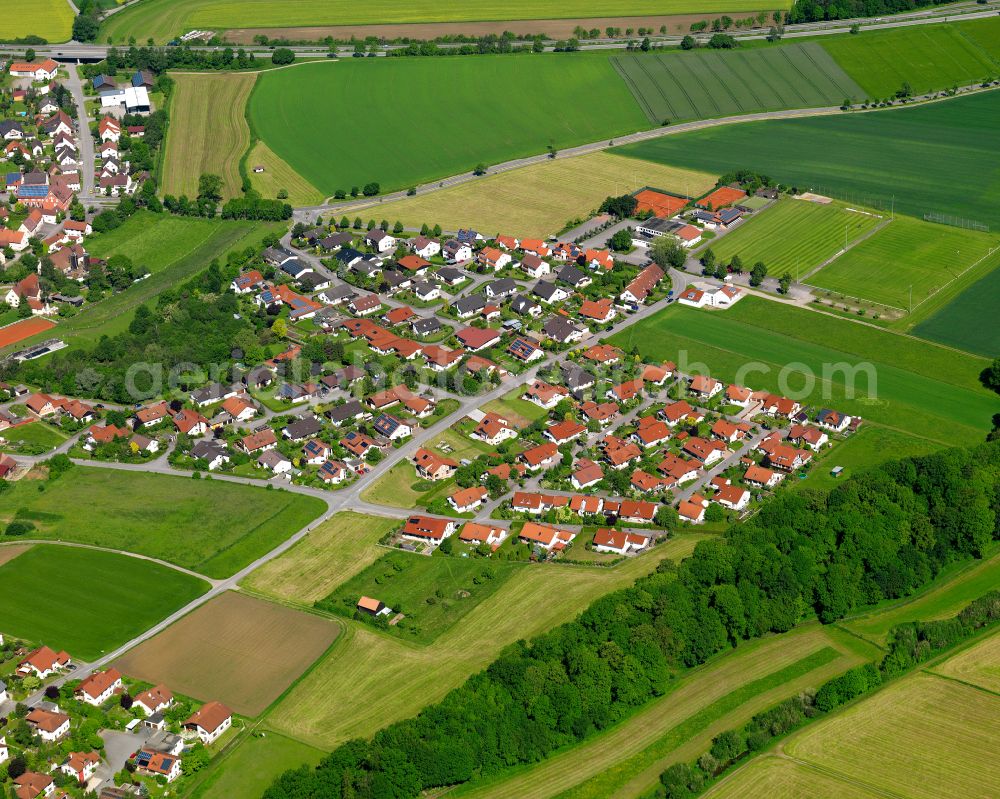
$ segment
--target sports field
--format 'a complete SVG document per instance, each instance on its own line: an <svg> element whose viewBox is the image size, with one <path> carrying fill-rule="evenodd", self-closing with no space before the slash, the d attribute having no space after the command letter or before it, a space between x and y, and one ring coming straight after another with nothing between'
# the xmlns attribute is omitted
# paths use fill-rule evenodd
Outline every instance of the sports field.
<svg viewBox="0 0 1000 799"><path fill-rule="evenodd" d="M38 317L34 317L16 322L0 328L0 348L12 345L31 337L47 331L56 326L51 320Z"/></svg>
<svg viewBox="0 0 1000 799"><path fill-rule="evenodd" d="M996 310L1000 301L1000 260L995 255L988 260L994 269L967 288L929 317L915 326L912 331L914 335L988 357L995 357L1000 350L1000 325L996 325Z"/></svg>
<svg viewBox="0 0 1000 799"><path fill-rule="evenodd" d="M971 647L960 652L932 669L936 672L981 687L1000 695L1000 632L994 632L990 636Z"/></svg>
<svg viewBox="0 0 1000 799"><path fill-rule="evenodd" d="M949 446L981 441L996 410L995 396L979 386L977 378L987 361L909 338L794 306L749 296L723 314L674 306L643 320L610 339L626 351L637 345L643 357L678 362L682 370L691 372L699 362L719 379L796 396L818 406L827 406ZM854 385L854 398L849 397L849 385Z"/></svg>
<svg viewBox="0 0 1000 799"><path fill-rule="evenodd" d="M158 635L129 652L115 664L124 674L153 683L164 682L177 692L202 700L219 700L242 715L257 716L282 694L333 642L340 630L336 623L320 617L233 592L227 592L215 598Z"/></svg>
<svg viewBox="0 0 1000 799"><path fill-rule="evenodd" d="M136 552L172 562L211 577L227 577L283 541L322 512L326 503L311 497L219 481L201 481L166 475L78 466L39 491L36 481L19 481L4 496L0 521L8 521L16 516L33 521L37 528L32 537L64 540Z"/></svg>
<svg viewBox="0 0 1000 799"><path fill-rule="evenodd" d="M379 213L391 220L400 219L407 227L440 224L446 231L468 226L492 234L499 232L524 237L546 237L560 231L568 221L588 216L608 196L630 193L645 186L652 186L691 196L698 196L715 186L716 177L706 173L649 163L644 164L604 152L570 158L558 159L496 174L450 188L379 206Z"/></svg>
<svg viewBox="0 0 1000 799"><path fill-rule="evenodd" d="M228 748L221 756L213 760L210 766L211 771L191 794L193 799L232 799L236 797L260 796L274 780L287 770L305 766L314 767L326 753L315 748L267 730L261 738L256 735L245 736L233 747Z"/></svg>
<svg viewBox="0 0 1000 799"><path fill-rule="evenodd" d="M101 42L109 35L117 43L131 36L142 41L151 36L158 44L194 28L278 28L300 26L399 23L578 18L585 24L587 17L656 15L689 13L746 12L759 10L760 3L753 0L623 0L612 4L605 0L516 0L510 3L499 0L471 0L467 2L422 0L386 0L374 8L342 0L299 0L294 3L269 0L147 0L113 16L101 27ZM788 0L781 0L768 8L789 8Z"/></svg>
<svg viewBox="0 0 1000 799"><path fill-rule="evenodd" d="M171 123L167 137L161 185L162 192L176 196L185 195L192 199L197 196L199 176L205 172L223 177L223 198L236 196L241 192L242 180L239 170L240 159L250 145L250 133L244 110L258 75L251 73L189 74L179 72L172 75L175 85L170 103Z"/></svg>
<svg viewBox="0 0 1000 799"><path fill-rule="evenodd" d="M517 569L498 591L428 646L417 646L374 631L361 623L347 622L345 631L329 654L272 710L267 719L271 726L298 739L323 748L332 748L350 737L367 736L394 721L416 714L425 706L440 700L453 688L493 660L503 647L521 638L529 638L573 618L594 599L629 584L652 569L664 558L686 558L702 535L692 534L678 537L637 558L610 569L572 566L532 565Z"/></svg>
<svg viewBox="0 0 1000 799"><path fill-rule="evenodd" d="M904 796L914 799L938 799L943 796L985 797L994 795L1000 780L1000 764L994 755L1000 745L1000 697L922 672L888 687L843 712L805 728L786 742L783 750L792 757L823 770L827 775L870 787L883 795Z"/></svg>
<svg viewBox="0 0 1000 799"><path fill-rule="evenodd" d="M781 636L755 641L713 659L672 682L665 695L642 707L637 713L602 734L516 773L456 791L454 795L490 799L593 799L644 796L656 784L660 773L673 762L692 760L709 747L713 736L739 725L758 712L819 684L865 659L847 638L812 625Z"/></svg>
<svg viewBox="0 0 1000 799"><path fill-rule="evenodd" d="M855 203L890 209L894 199L895 212L921 218L930 211L981 221L995 229L1000 228L1000 171L992 167L994 154L1000 149L1000 92L989 92L916 107L830 117L746 123L669 136L617 149L617 153L721 175L738 167L758 170L779 181Z"/></svg>
<svg viewBox="0 0 1000 799"><path fill-rule="evenodd" d="M907 81L917 94L981 82L985 77L997 75L999 65L989 52L1000 44L1000 19L969 21L958 25L923 25L878 31L864 31L859 35L828 37L821 42L823 46L865 92L856 99L891 97Z"/></svg>
<svg viewBox="0 0 1000 799"><path fill-rule="evenodd" d="M898 216L885 227L810 277L806 282L817 287L904 309L919 307L967 270L1000 246L1000 236L927 222L909 217Z"/></svg>
<svg viewBox="0 0 1000 799"><path fill-rule="evenodd" d="M330 594L336 586L374 562L385 550L378 547L377 542L388 532L399 524L399 520L344 511L335 515L318 526L287 552L254 571L242 584L245 588L287 601L309 604Z"/></svg>
<svg viewBox="0 0 1000 799"><path fill-rule="evenodd" d="M811 42L778 47L744 50L700 50L639 55L612 56L611 60L652 122L675 121L737 115L759 111L809 107L840 106L845 98L863 99L863 91L819 44Z"/></svg>
<svg viewBox="0 0 1000 799"><path fill-rule="evenodd" d="M912 621L930 621L953 617L969 604L1000 584L1000 553L994 551L991 556L983 560L961 563L948 568L920 593L900 603L891 603L887 609L876 610L862 616L841 623L850 631L881 645L892 627Z"/></svg>
<svg viewBox="0 0 1000 799"><path fill-rule="evenodd" d="M796 199L783 199L768 209L758 212L729 233L709 245L717 258L727 262L737 254L748 271L758 260L764 262L772 276L779 276L786 272L801 277L884 222L880 215L834 202L826 204Z"/></svg>
<svg viewBox="0 0 1000 799"><path fill-rule="evenodd" d="M6 4L0 17L0 41L12 40L33 35L41 37L50 42L64 42L70 39L74 14L67 0L36 0L38 2Z"/></svg>
<svg viewBox="0 0 1000 799"><path fill-rule="evenodd" d="M501 55L470 58L360 59L314 64L262 73L250 98L249 115L256 135L292 168L327 195L377 181L383 190L404 188L444 176L472 170L479 163L489 164L543 152L550 145L557 149L648 128L649 122L604 55L580 53L514 57ZM491 98L491 102L479 107L468 98Z"/></svg>
<svg viewBox="0 0 1000 799"><path fill-rule="evenodd" d="M275 199L283 189L287 194L287 202L296 207L321 204L325 198L323 194L272 152L263 142L256 141L251 149L246 161L247 174L254 189L265 198ZM256 167L264 167L263 173L254 171Z"/></svg>
<svg viewBox="0 0 1000 799"><path fill-rule="evenodd" d="M207 590L207 582L158 564L118 554L74 547L38 544L0 566L0 628L5 634L48 645L56 650L65 649L76 657L90 660L114 649L147 629Z"/></svg>

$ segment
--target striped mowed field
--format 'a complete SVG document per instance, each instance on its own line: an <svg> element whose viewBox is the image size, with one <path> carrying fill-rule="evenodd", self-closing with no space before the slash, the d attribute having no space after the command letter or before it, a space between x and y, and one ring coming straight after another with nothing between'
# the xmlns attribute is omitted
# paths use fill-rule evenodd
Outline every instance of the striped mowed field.
<svg viewBox="0 0 1000 799"><path fill-rule="evenodd" d="M185 195L192 199L198 194L198 178L204 173L219 175L223 180L223 197L238 196L242 185L238 164L250 145L250 130L243 111L258 76L254 73L224 73L218 74L172 73L175 84L171 101L171 123L167 137L161 190L166 194Z"/></svg>
<svg viewBox="0 0 1000 799"><path fill-rule="evenodd" d="M655 123L745 114L757 111L838 105L846 98L863 98L864 92L819 44L811 42L764 49L708 50L634 55L612 56L612 62L651 121Z"/></svg>

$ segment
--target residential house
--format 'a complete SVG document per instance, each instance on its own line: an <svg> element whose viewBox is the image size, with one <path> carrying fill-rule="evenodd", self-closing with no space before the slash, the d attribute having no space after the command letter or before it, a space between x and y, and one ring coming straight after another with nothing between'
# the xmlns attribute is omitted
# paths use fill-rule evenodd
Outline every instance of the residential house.
<svg viewBox="0 0 1000 799"><path fill-rule="evenodd" d="M750 498L750 492L738 486L732 485L728 485L721 488L711 499L729 510L742 511L749 504Z"/></svg>
<svg viewBox="0 0 1000 799"><path fill-rule="evenodd" d="M488 498L488 492L483 486L473 486L472 487L464 488L457 490L448 496L448 503L457 513L465 513L474 511L481 506L484 501Z"/></svg>
<svg viewBox="0 0 1000 799"><path fill-rule="evenodd" d="M508 531L503 528L487 524L478 523L469 521L463 526L459 536L461 541L471 544L485 544L494 548L502 543L508 535Z"/></svg>
<svg viewBox="0 0 1000 799"><path fill-rule="evenodd" d="M611 553L625 556L631 552L637 552L647 548L652 537L636 533L603 527L596 530L593 540L593 547L595 551L603 553Z"/></svg>
<svg viewBox="0 0 1000 799"><path fill-rule="evenodd" d="M423 236L417 236L409 241L408 246L413 253L421 258L428 260L441 252L441 246L439 242L433 239Z"/></svg>
<svg viewBox="0 0 1000 799"><path fill-rule="evenodd" d="M42 680L54 674L67 668L72 662L68 653L64 651L57 652L44 645L31 652L18 663L15 673L20 677L32 675Z"/></svg>
<svg viewBox="0 0 1000 799"><path fill-rule="evenodd" d="M544 436L557 445L561 445L574 440L587 431L587 427L571 419L566 419L550 426L543 431Z"/></svg>
<svg viewBox="0 0 1000 799"><path fill-rule="evenodd" d="M457 523L452 520L420 515L415 515L407 518L401 530L401 535L405 538L427 541L434 543L439 543L445 538L450 536L456 531Z"/></svg>
<svg viewBox="0 0 1000 799"><path fill-rule="evenodd" d="M138 752L135 761L137 773L163 778L169 784L182 775L182 760L175 755L144 748Z"/></svg>
<svg viewBox="0 0 1000 799"><path fill-rule="evenodd" d="M372 421L372 427L376 433L391 441L405 438L411 435L413 431L413 427L407 423L396 417L386 413L382 413Z"/></svg>
<svg viewBox="0 0 1000 799"><path fill-rule="evenodd" d="M164 684L160 684L143 691L133 697L133 707L139 707L147 717L163 711L172 706L174 702L174 698L172 692Z"/></svg>
<svg viewBox="0 0 1000 799"><path fill-rule="evenodd" d="M232 726L232 711L220 702L216 701L211 701L206 703L186 720L183 726L187 729L195 732L200 740L206 745L213 743Z"/></svg>
<svg viewBox="0 0 1000 799"><path fill-rule="evenodd" d="M574 539L576 534L568 530L562 530L554 526L532 522L526 522L519 533L519 539L527 543L535 545L547 551L558 551L563 549Z"/></svg>
<svg viewBox="0 0 1000 799"><path fill-rule="evenodd" d="M556 444L551 442L547 442L530 448L521 453L519 457L521 461L525 464L530 471L534 472L554 466L561 459L561 455Z"/></svg>
<svg viewBox="0 0 1000 799"><path fill-rule="evenodd" d="M416 469L417 475L425 479L434 481L447 479L453 476L460 464L455 460L445 457L425 448L420 448L414 455L412 461Z"/></svg>
<svg viewBox="0 0 1000 799"><path fill-rule="evenodd" d="M40 707L34 707L25 717L25 721L31 730L47 743L52 743L66 736L70 730L70 717L57 709L53 711Z"/></svg>
<svg viewBox="0 0 1000 799"><path fill-rule="evenodd" d="M624 301L641 305L664 276L663 269L654 263L643 269L628 285L619 297Z"/></svg>
<svg viewBox="0 0 1000 799"><path fill-rule="evenodd" d="M497 446L504 441L518 437L518 432L508 420L494 412L487 412L482 417L475 428L470 434L471 437L493 446Z"/></svg>
<svg viewBox="0 0 1000 799"><path fill-rule="evenodd" d="M544 352L535 340L525 337L516 337L510 344L507 349L507 353L516 359L524 363L530 363L544 357Z"/></svg>
<svg viewBox="0 0 1000 799"><path fill-rule="evenodd" d="M60 771L67 775L76 779L79 784L86 784L93 777L101 761L100 755L96 751L86 752L71 752L60 766Z"/></svg>
<svg viewBox="0 0 1000 799"><path fill-rule="evenodd" d="M551 339L561 344L566 344L581 341L587 331L583 328L576 325L569 319L560 315L554 315L547 320L542 328L542 332Z"/></svg>
<svg viewBox="0 0 1000 799"><path fill-rule="evenodd" d="M526 254L521 260L519 265L521 270L525 272L530 277L537 280L543 278L551 273L551 269L548 263L536 255Z"/></svg>
<svg viewBox="0 0 1000 799"><path fill-rule="evenodd" d="M214 440L202 440L195 443L190 452L191 457L197 459L207 461L207 466L210 471L216 470L226 463L231 461L227 448L221 441Z"/></svg>
<svg viewBox="0 0 1000 799"><path fill-rule="evenodd" d="M571 483L576 490L583 490L597 484L604 478L603 471L599 465L590 459L580 458L575 465L576 467L571 476Z"/></svg>
<svg viewBox="0 0 1000 799"><path fill-rule="evenodd" d="M551 385L541 380L535 380L526 390L522 396L522 399L535 403L544 409L548 410L556 406L560 401L569 397L569 393L564 387L560 386Z"/></svg>
<svg viewBox="0 0 1000 799"><path fill-rule="evenodd" d="M470 260L473 255L473 250L468 244L455 240L447 240L442 248L441 254L447 262L452 264L464 262Z"/></svg>
<svg viewBox="0 0 1000 799"><path fill-rule="evenodd" d="M263 452L258 458L256 462L258 466L272 472L276 475L282 475L291 472L293 465L291 461L276 450L271 449Z"/></svg>
<svg viewBox="0 0 1000 799"><path fill-rule="evenodd" d="M83 680L76 690L75 694L78 699L95 707L99 707L112 698L114 694L122 688L122 675L116 668L95 672Z"/></svg>

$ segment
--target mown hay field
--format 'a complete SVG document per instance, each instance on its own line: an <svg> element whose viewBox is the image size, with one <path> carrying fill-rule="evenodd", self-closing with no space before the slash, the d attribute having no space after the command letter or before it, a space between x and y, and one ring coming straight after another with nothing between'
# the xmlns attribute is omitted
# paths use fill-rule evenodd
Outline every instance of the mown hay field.
<svg viewBox="0 0 1000 799"><path fill-rule="evenodd" d="M765 263L771 275L779 276L787 272L801 277L885 221L879 215L836 202L827 204L795 199L783 199L764 211L759 211L723 237L709 245L718 258L728 263L734 255L738 255L747 271L758 261Z"/></svg>
<svg viewBox="0 0 1000 799"><path fill-rule="evenodd" d="M551 145L557 149L649 128L649 121L603 54L578 53L529 56L498 55L469 58L389 58L344 60L312 64L262 73L249 101L249 113L255 134L293 169L327 195L377 181L383 191L416 185L445 176L473 170L480 162L487 165L543 152ZM469 102L473 98L491 98L484 106Z"/></svg>
<svg viewBox="0 0 1000 799"><path fill-rule="evenodd" d="M67 0L36 0L29 3L14 3L6 4L0 17L0 41L12 40L33 35L41 37L50 42L66 42L71 36L74 13Z"/></svg>
<svg viewBox="0 0 1000 799"><path fill-rule="evenodd" d="M371 516L352 512L343 512L335 515L318 526L288 551L251 573L242 583L245 588L287 601L309 604L330 594L336 586L353 576L375 561L385 550L378 547L377 542L400 522L395 519Z"/></svg>
<svg viewBox="0 0 1000 799"><path fill-rule="evenodd" d="M738 115L769 110L840 105L845 98L862 99L863 91L819 43L809 42L778 47L743 50L703 50L637 55L612 56L611 60L653 123Z"/></svg>
<svg viewBox="0 0 1000 799"><path fill-rule="evenodd" d="M255 141L246 160L248 176L252 187L265 198L275 199L282 190L287 193L286 201L295 207L321 204L325 198L323 194L270 150L262 141ZM256 167L264 167L264 172L255 172Z"/></svg>
<svg viewBox="0 0 1000 799"><path fill-rule="evenodd" d="M546 19L577 18L585 25L587 17L630 16L696 13L708 15L724 12L748 12L760 10L761 4L755 0L621 0L612 4L606 0L577 0L571 3L566 0L470 0L466 2L423 0L385 0L376 6L352 3L347 0L300 0L290 3L279 0L147 0L110 17L102 26L101 41L110 36L116 42L124 42L131 36L144 42L148 36L160 44L193 28L283 28L299 26ZM780 0L767 8L790 8L790 0Z"/></svg>
<svg viewBox="0 0 1000 799"><path fill-rule="evenodd" d="M207 582L156 563L109 552L65 546L38 544L0 566L0 632L66 651L79 658L94 659L131 639L203 593L209 588ZM4 557L6 548L0 548L0 560Z"/></svg>
<svg viewBox="0 0 1000 799"><path fill-rule="evenodd" d="M520 237L546 237L560 231L569 221L586 216L608 196L633 192L647 185L691 196L699 196L714 186L717 178L707 173L653 164L643 164L604 152L570 158L558 159L486 176L481 179L427 194L380 205L378 212L390 220L400 220L408 227L439 224L446 230L469 227L492 234L499 232Z"/></svg>
<svg viewBox="0 0 1000 799"><path fill-rule="evenodd" d="M614 568L540 565L518 569L495 593L428 646L418 646L389 637L357 622L346 622L345 631L330 652L268 715L269 726L312 745L330 749L350 738L370 735L391 723L414 714L444 697L446 693L493 660L504 647L521 638L529 638L572 619L596 598L631 583L654 569L661 560L686 558L703 535L685 534Z"/></svg>
<svg viewBox="0 0 1000 799"><path fill-rule="evenodd" d="M329 648L340 630L336 623L321 617L233 592L228 592L213 599L156 636L129 652L114 664L124 673L142 680L169 685L174 691L205 701L216 699L242 715L255 716L262 712Z"/></svg>
<svg viewBox="0 0 1000 799"><path fill-rule="evenodd" d="M238 168L241 158L250 145L250 131L245 116L246 104L257 78L256 73L191 74L173 73L175 85L171 99L171 123L167 136L162 182L162 193L192 198L197 197L199 176L204 173L219 175L223 180L223 198L234 197L240 193L243 182Z"/></svg>
<svg viewBox="0 0 1000 799"><path fill-rule="evenodd" d="M857 81L865 92L855 100L890 97L907 82L917 94L978 82L999 72L995 54L1000 43L1000 20L994 18L949 25L922 25L888 30L864 31L859 35L831 37L823 41L822 45L842 68Z"/></svg>
<svg viewBox="0 0 1000 799"><path fill-rule="evenodd" d="M752 715L806 689L813 688L863 660L853 649L844 646L816 625L784 635L760 640L728 652L681 676L665 694L604 733L532 767L501 779L457 790L455 795L487 799L545 799L556 796L577 799L642 796L657 783L659 774L672 763L693 759L710 746L712 737L749 719Z"/></svg>
<svg viewBox="0 0 1000 799"><path fill-rule="evenodd" d="M611 338L610 342L628 351L636 345L644 358L704 364L714 377L729 382L749 383L751 387L786 393L803 391L803 400L821 407L829 407L948 446L978 442L985 435L996 406L995 397L979 385L977 377L988 361L904 336L794 306L774 303L762 298L748 297L724 313L673 306L645 319ZM749 363L753 368L741 374Z"/></svg>
<svg viewBox="0 0 1000 799"><path fill-rule="evenodd" d="M622 147L614 152L665 164L723 174L742 167L770 175L774 180L854 203L869 205L922 219L925 213L947 214L1000 228L1000 172L990 167L1000 146L1000 92L993 91L914 107L804 119L752 122L666 136L650 141Z"/></svg>
<svg viewBox="0 0 1000 799"><path fill-rule="evenodd" d="M212 577L227 577L288 538L322 512L326 505L320 499L221 481L197 481L177 476L78 466L38 491L36 481L19 481L4 496L0 524L15 517L28 519L37 526L31 537L76 542L128 551L162 559Z"/></svg>
<svg viewBox="0 0 1000 799"><path fill-rule="evenodd" d="M984 688L1000 695L1000 632L995 632L988 637L970 648L962 651L933 668L935 672Z"/></svg>
<svg viewBox="0 0 1000 799"><path fill-rule="evenodd" d="M937 799L942 796L983 797L994 795L1000 780L1000 763L994 755L1000 746L1000 697L935 676L920 672L881 691L838 714L802 730L787 741L783 749L788 755L824 770L827 774L913 799Z"/></svg>
<svg viewBox="0 0 1000 799"><path fill-rule="evenodd" d="M808 279L810 285L902 309L909 309L911 300L913 307L919 307L1000 246L1000 236L928 222L910 217L897 216L885 227L841 256Z"/></svg>
<svg viewBox="0 0 1000 799"><path fill-rule="evenodd" d="M806 796L815 799L877 799L885 794L867 789L859 785L848 783L791 760L763 754L724 779L704 794L704 799L801 799Z"/></svg>

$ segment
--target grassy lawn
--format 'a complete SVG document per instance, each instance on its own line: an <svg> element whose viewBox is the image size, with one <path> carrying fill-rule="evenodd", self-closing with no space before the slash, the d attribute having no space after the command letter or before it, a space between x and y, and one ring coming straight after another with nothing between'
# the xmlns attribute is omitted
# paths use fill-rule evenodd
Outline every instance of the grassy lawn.
<svg viewBox="0 0 1000 799"><path fill-rule="evenodd" d="M249 114L255 133L292 168L326 194L375 181L383 191L411 186L443 176L471 170L480 162L488 164L544 152L549 145L560 148L647 128L650 124L605 56L584 53L512 57L501 55L470 58L362 59L308 65L261 74L249 103ZM519 113L464 113L458 125L450 113L426 113L445 99L472 96L518 96ZM343 155L335 158L317 158L315 141L322 140L326 149ZM545 100L559 97L560 113L552 114ZM399 128L400 119L420 120L419 124ZM344 108L366 108L363 114L344 114ZM322 96L325 102L316 105L315 97Z"/></svg>
<svg viewBox="0 0 1000 799"><path fill-rule="evenodd" d="M361 498L367 501L407 509L425 507L438 496L447 496L455 486L453 479L437 481L425 481L417 477L414 467L409 461L402 461L380 476L362 491ZM427 489L418 490L415 486Z"/></svg>
<svg viewBox="0 0 1000 799"><path fill-rule="evenodd" d="M745 721L754 714L810 687L814 688L863 660L863 654L845 638L813 624L784 635L747 643L679 676L665 695L648 704L616 726L578 746L574 746L534 766L508 773L506 777L456 792L457 796L490 797L494 799L539 799L553 796L595 799L608 796L639 797L656 784L660 772L674 762L692 760L710 746L712 737Z"/></svg>
<svg viewBox="0 0 1000 799"><path fill-rule="evenodd" d="M529 638L573 618L596 598L628 584L654 569L663 558L686 558L703 534L691 534L678 537L612 569L549 564L530 565L516 569L502 586L428 646L418 646L375 631L361 623L347 621L345 632L330 652L270 713L267 723L294 738L329 749L350 738L370 735L391 722L411 715L444 697L447 692L492 661L503 647L521 638Z"/></svg>
<svg viewBox="0 0 1000 799"><path fill-rule="evenodd" d="M787 273L801 276L830 258L883 221L879 216L851 209L840 203L825 204L793 199L783 199L767 209L753 216L731 232L709 245L717 257L727 262L735 255L739 256L748 271L758 260L764 262L772 276Z"/></svg>
<svg viewBox="0 0 1000 799"><path fill-rule="evenodd" d="M362 596L375 597L406 617L398 623L385 629L387 633L416 643L429 644L468 615L476 607L495 593L507 580L515 569L525 568L525 564L437 555L431 557L402 551L391 551L342 584L326 598L316 603L316 607L350 618L354 616L358 599Z"/></svg>
<svg viewBox="0 0 1000 799"><path fill-rule="evenodd" d="M915 339L807 310L750 296L723 314L675 306L646 319L615 336L611 342L627 351L636 343L644 357L690 364L704 364L715 377L730 382L749 383L753 388L780 391L819 406L828 406L947 446L981 441L996 408L995 397L978 385L978 375L986 365L985 360L930 345Z"/></svg>
<svg viewBox="0 0 1000 799"><path fill-rule="evenodd" d="M1000 260L994 256L989 261L992 271L969 286L938 310L913 328L913 334L926 339L962 349L986 357L994 357L1000 350L1000 328L995 321L995 313L1000 292Z"/></svg>
<svg viewBox="0 0 1000 799"><path fill-rule="evenodd" d="M866 615L841 623L848 630L880 644L893 626L911 621L929 621L953 616L972 601L995 589L1000 581L1000 552L994 550L990 556L982 560L960 563L947 569L921 593L904 601L891 604L884 610L876 610Z"/></svg>
<svg viewBox="0 0 1000 799"><path fill-rule="evenodd" d="M7 41L32 35L39 36L51 42L63 42L70 39L74 14L66 0L40 0L29 4L16 4L6 7L0 17L0 40Z"/></svg>
<svg viewBox="0 0 1000 799"><path fill-rule="evenodd" d="M65 441L68 437L56 428L41 421L37 421L26 425L5 430L0 436L8 441L6 445L0 445L0 449L13 452L22 451L30 451L40 453L53 449Z"/></svg>
<svg viewBox="0 0 1000 799"><path fill-rule="evenodd" d="M229 799L233 797L261 795L271 783L286 770L297 768L302 765L315 766L324 755L323 751L275 733L268 731L261 733L264 737L253 735L245 736L233 747L212 763L207 777L202 781L191 795L193 799Z"/></svg>
<svg viewBox="0 0 1000 799"><path fill-rule="evenodd" d="M6 634L45 644L57 649L64 648L78 658L93 659L129 640L203 593L209 586L204 581L151 562L112 553L63 546L37 545L0 567L0 620ZM43 586L49 586L49 590L38 590Z"/></svg>
<svg viewBox="0 0 1000 799"><path fill-rule="evenodd" d="M250 132L244 110L258 75L251 73L189 74L178 72L172 75L175 85L171 100L171 123L165 146L165 158L161 188L164 193L197 197L199 176L204 173L218 174L223 180L223 198L240 195L242 180L239 170L240 159L250 145Z"/></svg>
<svg viewBox="0 0 1000 799"><path fill-rule="evenodd" d="M399 219L408 227L439 224L445 229L468 227L493 233L512 231L520 237L544 237L556 233L570 220L587 216L608 196L635 191L647 185L682 194L699 196L715 185L716 178L706 173L660 165L639 166L632 160L602 152L572 158L552 160L484 177L480 180L380 206L379 213L391 220Z"/></svg>
<svg viewBox="0 0 1000 799"><path fill-rule="evenodd" d="M1000 128L994 123L1000 111L1000 92L990 92L919 107L807 119L754 122L673 135L620 148L616 152L655 162L720 174L739 168L752 168L779 181L853 202L888 210L894 196L895 211L920 218L927 212L948 214L1000 227L1000 172L983 166L1000 147Z"/></svg>
<svg viewBox="0 0 1000 799"><path fill-rule="evenodd" d="M398 520L372 516L351 512L343 512L335 515L320 525L287 552L256 570L242 582L244 587L282 600L309 604L330 594L337 585L375 561L383 550L376 545L378 541L398 524Z"/></svg>
<svg viewBox="0 0 1000 799"><path fill-rule="evenodd" d="M19 481L5 496L0 519L27 518L37 525L33 537L78 542L135 552L166 560L213 577L227 577L277 545L321 513L325 506L321 500L296 494L223 482L99 468L77 467L53 482Z"/></svg>
<svg viewBox="0 0 1000 799"><path fill-rule="evenodd" d="M482 454L493 452L493 448L483 442L471 438L466 434L475 427L470 421L464 424L460 422L436 436L429 441L429 448L456 460L467 459L473 459Z"/></svg>
<svg viewBox="0 0 1000 799"><path fill-rule="evenodd" d="M483 407L484 412L496 412L518 425L525 426L536 420L546 416L549 412L534 403L521 399L522 390L518 387L500 399L492 401Z"/></svg>
<svg viewBox="0 0 1000 799"><path fill-rule="evenodd" d="M863 91L819 43L791 43L780 47L739 50L719 50L705 49L636 55L612 56L613 63L652 122L657 125L665 120L676 121L736 115L769 110L840 105L845 97L863 98Z"/></svg>
<svg viewBox="0 0 1000 799"><path fill-rule="evenodd" d="M276 155L262 141L255 141L247 158L247 170L252 186L266 198L275 198L282 189L288 193L287 201L294 206L316 205L322 203L324 195L304 178ZM265 171L257 173L253 171L256 166L263 166Z"/></svg>
<svg viewBox="0 0 1000 799"><path fill-rule="evenodd" d="M293 4L273 0L149 0L112 15L103 26L99 37L102 42L110 35L116 43L125 41L131 36L143 42L150 36L159 44L194 28L229 28L240 27L281 28L295 26L367 24L376 23L460 22L465 21L579 18L583 22L589 17L653 15L691 13L746 12L759 10L760 3L748 0L623 0L610 7L605 0L518 0L511 2L483 0L435 2L428 0L387 0L375 8L351 3L346 0L299 0ZM788 0L781 0L773 8L790 8Z"/></svg>
<svg viewBox="0 0 1000 799"><path fill-rule="evenodd" d="M990 54L975 38L965 35L966 30L994 49L1000 38L1000 20L988 19L953 25L917 26L881 31L864 31L860 35L831 37L822 42L823 46L861 87L869 98L884 98L893 95L905 82L909 82L915 92L922 93L978 82L986 76L996 74L997 66Z"/></svg>
<svg viewBox="0 0 1000 799"><path fill-rule="evenodd" d="M1000 236L936 224L908 217L898 216L882 229L810 277L807 282L817 287L903 309L909 309L911 300L915 308L930 300L946 286L1000 245Z"/></svg>

